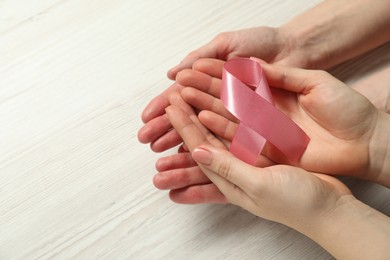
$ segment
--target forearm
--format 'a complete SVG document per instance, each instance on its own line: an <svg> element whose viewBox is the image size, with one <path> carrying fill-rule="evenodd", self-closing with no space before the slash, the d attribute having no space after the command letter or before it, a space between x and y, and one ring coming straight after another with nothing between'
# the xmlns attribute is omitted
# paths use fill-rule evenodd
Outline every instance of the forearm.
<svg viewBox="0 0 390 260"><path fill-rule="evenodd" d="M349 1L351 0L328 0L307 11L280 28L283 34L287 35L290 47L293 52L300 52L305 58L302 62L302 67L314 69L325 69L357 56L365 52L383 44L390 40L390 0L377 1L363 0Z"/></svg>
<svg viewBox="0 0 390 260"><path fill-rule="evenodd" d="M373 209L359 201L351 195L347 195L339 199L333 211L327 213L314 220L310 220L313 224L311 228L299 230L322 246L325 249L338 259L390 259L390 249L389 245L390 237L390 218L383 214Z"/></svg>

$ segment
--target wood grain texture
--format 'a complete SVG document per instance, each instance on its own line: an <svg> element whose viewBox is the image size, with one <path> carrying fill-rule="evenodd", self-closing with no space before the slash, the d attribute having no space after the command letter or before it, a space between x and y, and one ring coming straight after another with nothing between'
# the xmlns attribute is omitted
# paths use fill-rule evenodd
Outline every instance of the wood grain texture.
<svg viewBox="0 0 390 260"><path fill-rule="evenodd" d="M165 192L156 190L152 184L154 163L159 156L137 141L136 134L141 125L140 114L146 103L172 83L165 77L166 71L192 50L210 40L219 32L262 25L277 26L319 2L315 1L241 1L117 0L44 0L37 1L7 0L0 2L0 259L331 259L330 255L309 239L282 225L260 219L234 206L210 205L185 206L172 203ZM337 76L346 80L353 80L372 72L389 62L389 45L340 66L333 71ZM390 213L389 190L375 185L353 180L345 180L358 197L386 214Z"/></svg>

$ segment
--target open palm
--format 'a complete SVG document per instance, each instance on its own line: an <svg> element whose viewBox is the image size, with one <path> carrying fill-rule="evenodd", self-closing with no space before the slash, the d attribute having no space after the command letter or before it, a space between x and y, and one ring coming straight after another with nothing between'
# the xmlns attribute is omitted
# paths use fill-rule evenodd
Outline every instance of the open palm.
<svg viewBox="0 0 390 260"><path fill-rule="evenodd" d="M274 87L272 91L276 107L297 123L309 136L311 140L299 162L289 162L272 144L268 144L263 154L274 162L281 163L286 163L302 167L307 170L338 175L351 175L364 178L369 164L369 146L371 137L376 125L377 109L365 98L325 72L321 71L311 71L264 64L265 72L270 85ZM190 86L182 91L182 95L185 101L198 109L203 110L199 115L200 121L209 129L219 136L230 141L234 136L238 121L225 108L219 99L219 91L221 87L221 81L215 71L222 71L223 62L215 60L204 61L211 67L210 71L215 74L206 74L207 69L201 72L190 70L183 71L178 77L179 82L185 86Z"/></svg>

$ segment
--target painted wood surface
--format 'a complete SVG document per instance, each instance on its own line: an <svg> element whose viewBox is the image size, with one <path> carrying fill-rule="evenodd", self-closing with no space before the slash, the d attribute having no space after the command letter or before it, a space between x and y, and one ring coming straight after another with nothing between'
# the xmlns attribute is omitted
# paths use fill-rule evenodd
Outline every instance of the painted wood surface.
<svg viewBox="0 0 390 260"><path fill-rule="evenodd" d="M192 50L210 40L220 32L262 25L278 26L319 2L306 0L298 1L243 1L115 0L6 0L0 2L0 259L331 259L330 255L308 238L285 226L261 219L232 205L178 205L171 202L166 193L153 187L154 163L161 154L151 152L148 146L139 144L136 137L137 130L142 126L140 115L146 103L172 83L166 78L166 71ZM352 81L373 72L390 61L388 45L338 67L332 72L342 79ZM345 180L357 196L386 214L390 213L389 190L372 184L354 180Z"/></svg>

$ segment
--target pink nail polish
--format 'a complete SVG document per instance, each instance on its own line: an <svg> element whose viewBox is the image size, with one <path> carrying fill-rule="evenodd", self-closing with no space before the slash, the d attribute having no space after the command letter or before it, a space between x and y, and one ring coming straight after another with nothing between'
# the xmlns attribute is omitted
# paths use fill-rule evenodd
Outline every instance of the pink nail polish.
<svg viewBox="0 0 390 260"><path fill-rule="evenodd" d="M196 148L192 153L192 155L193 159L200 163L207 165L210 165L213 157L211 152L210 152L207 150L200 148Z"/></svg>

